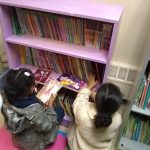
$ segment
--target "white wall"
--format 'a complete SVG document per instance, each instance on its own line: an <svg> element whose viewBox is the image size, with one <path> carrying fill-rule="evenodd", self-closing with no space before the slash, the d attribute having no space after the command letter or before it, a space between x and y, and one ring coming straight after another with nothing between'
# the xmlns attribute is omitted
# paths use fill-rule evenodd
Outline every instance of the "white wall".
<svg viewBox="0 0 150 150"><path fill-rule="evenodd" d="M119 33L117 41L116 48L113 57L114 62L116 59L117 61L133 65L139 66L141 62L140 59L143 54L144 50L145 52L145 47L147 40L148 35L148 31L150 28L150 0L90 0L92 1L116 4L120 4L123 5L124 9L122 18L120 26Z"/></svg>

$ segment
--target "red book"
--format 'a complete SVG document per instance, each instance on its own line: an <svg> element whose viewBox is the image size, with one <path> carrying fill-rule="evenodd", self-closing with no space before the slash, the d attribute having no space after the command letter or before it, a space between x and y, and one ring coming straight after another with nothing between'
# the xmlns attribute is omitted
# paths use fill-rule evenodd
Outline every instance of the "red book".
<svg viewBox="0 0 150 150"><path fill-rule="evenodd" d="M51 70L41 69L43 68L38 68L34 74L35 80L37 83L45 84L47 80L48 80L50 75L52 71Z"/></svg>

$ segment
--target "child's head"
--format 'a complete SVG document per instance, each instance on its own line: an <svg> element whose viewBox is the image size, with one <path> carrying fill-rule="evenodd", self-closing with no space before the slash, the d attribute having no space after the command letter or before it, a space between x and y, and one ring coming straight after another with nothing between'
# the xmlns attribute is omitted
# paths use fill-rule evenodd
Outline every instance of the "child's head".
<svg viewBox="0 0 150 150"><path fill-rule="evenodd" d="M96 128L106 127L110 125L112 122L112 114L116 112L120 106L120 105L122 101L122 95L118 87L113 84L109 83L105 83L107 84L104 84L98 89L95 100L97 111L97 115L95 117L95 124Z"/></svg>
<svg viewBox="0 0 150 150"><path fill-rule="evenodd" d="M34 76L32 72L31 71L31 70L24 68L19 68L21 69L12 70L14 69L9 70L6 76L6 81L5 92L9 100L12 99L23 98L27 96L32 94L34 90L35 82Z"/></svg>

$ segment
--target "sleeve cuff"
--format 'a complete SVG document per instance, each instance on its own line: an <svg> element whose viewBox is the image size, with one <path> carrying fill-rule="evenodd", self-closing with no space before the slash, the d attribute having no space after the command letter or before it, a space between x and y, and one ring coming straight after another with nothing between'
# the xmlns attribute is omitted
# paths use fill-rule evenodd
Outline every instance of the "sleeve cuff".
<svg viewBox="0 0 150 150"><path fill-rule="evenodd" d="M89 97L91 94L91 90L87 88L84 88L80 90L79 93L82 94L87 94Z"/></svg>

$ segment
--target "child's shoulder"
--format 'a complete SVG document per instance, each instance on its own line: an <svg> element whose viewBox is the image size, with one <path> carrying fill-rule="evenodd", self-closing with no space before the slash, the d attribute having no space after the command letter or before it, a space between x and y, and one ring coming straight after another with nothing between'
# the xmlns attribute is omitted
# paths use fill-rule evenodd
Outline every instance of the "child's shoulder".
<svg viewBox="0 0 150 150"><path fill-rule="evenodd" d="M120 113L119 112L115 112L112 116L112 123L114 126L119 127L122 121L122 118Z"/></svg>

